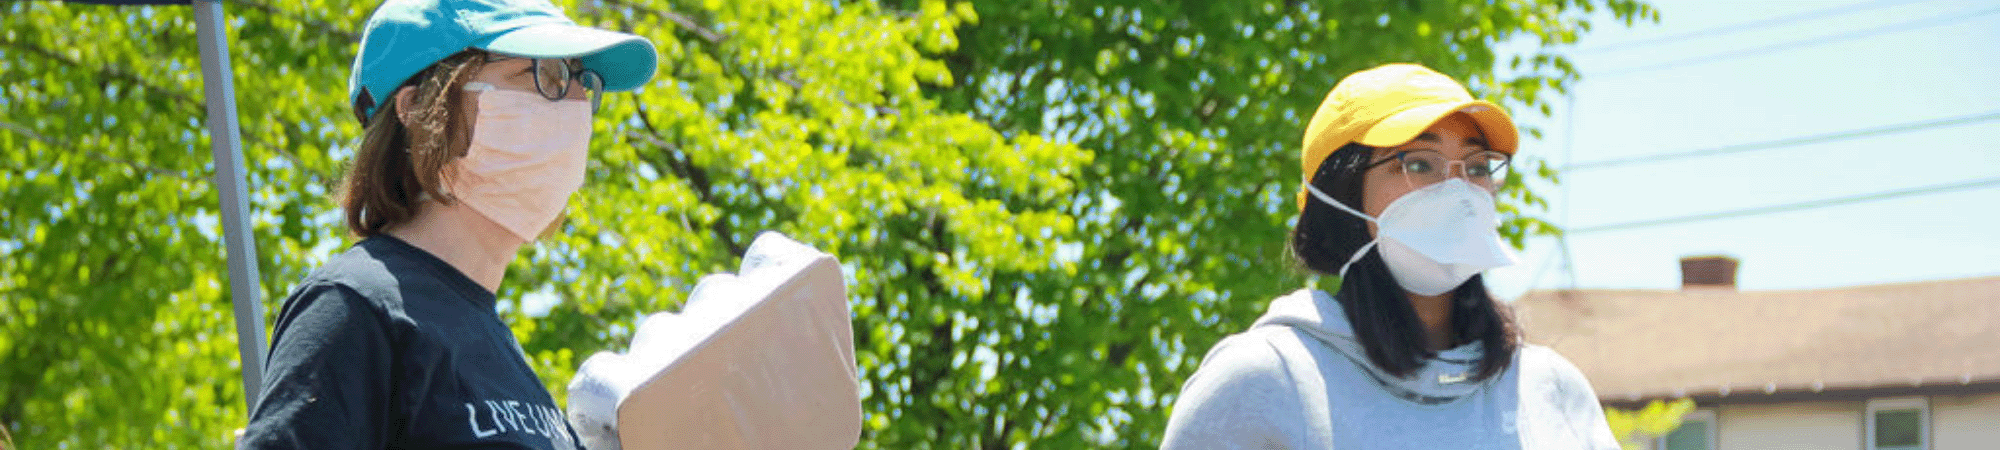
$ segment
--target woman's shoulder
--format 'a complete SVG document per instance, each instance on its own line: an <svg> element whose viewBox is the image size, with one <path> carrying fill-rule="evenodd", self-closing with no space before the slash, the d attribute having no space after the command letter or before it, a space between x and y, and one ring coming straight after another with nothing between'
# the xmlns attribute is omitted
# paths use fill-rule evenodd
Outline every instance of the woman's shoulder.
<svg viewBox="0 0 2000 450"><path fill-rule="evenodd" d="M305 312L314 303L337 302L374 312L374 316L390 320L405 315L401 287L404 278L425 276L428 271L407 263L408 257L395 247L381 245L376 238L369 238L357 243L336 254L312 270L292 288L284 302L281 314Z"/></svg>
<svg viewBox="0 0 2000 450"><path fill-rule="evenodd" d="M1203 359L1196 375L1227 376L1234 378L1273 379L1288 375L1283 353L1278 349L1279 341L1292 333L1281 327L1254 327L1249 330L1225 337L1209 350Z"/></svg>
<svg viewBox="0 0 2000 450"><path fill-rule="evenodd" d="M1294 409L1300 397L1302 390L1315 390L1314 386L1321 384L1310 357L1301 360L1300 354L1306 346L1296 332L1288 327L1260 326L1224 338L1209 350L1194 373L1185 380L1182 391L1184 401L1198 399L1227 399L1231 403L1258 405L1283 409Z"/></svg>
<svg viewBox="0 0 2000 450"><path fill-rule="evenodd" d="M1289 392L1295 389L1301 369L1312 371L1310 367L1293 367L1294 364L1314 364L1309 361L1298 361L1313 345L1302 329L1325 326L1315 321L1324 314L1317 309L1326 307L1317 297L1327 295L1307 288L1274 299L1266 314L1247 330L1227 336L1212 347L1203 358L1197 372L1188 380L1191 385L1199 378L1227 379L1239 385L1274 384Z"/></svg>
<svg viewBox="0 0 2000 450"><path fill-rule="evenodd" d="M1542 345L1523 343L1518 351L1514 369L1521 378L1521 384L1524 388L1545 390L1541 394L1553 397L1595 403L1596 396L1586 376L1578 367L1554 350Z"/></svg>
<svg viewBox="0 0 2000 450"><path fill-rule="evenodd" d="M277 325L279 330L289 330L303 324L326 322L336 322L348 325L379 324L395 329L409 328L414 323L422 308L409 304L405 298L412 285L422 286L436 284L422 279L433 278L434 270L413 261L412 248L399 241L378 236L365 239L336 254L312 270L293 287L282 304Z"/></svg>
<svg viewBox="0 0 2000 450"><path fill-rule="evenodd" d="M1520 370L1524 372L1533 371L1565 379L1573 378L1579 380L1584 378L1581 370L1570 361L1554 350L1543 345L1528 343L1524 343L1519 347L1516 360Z"/></svg>
<svg viewBox="0 0 2000 450"><path fill-rule="evenodd" d="M338 253L311 271L301 283L295 293L328 292L335 289L345 290L358 297L377 302L394 300L399 296L398 287L410 279L420 277L433 277L435 269L426 263L432 258L411 246L388 236L375 236L363 240Z"/></svg>
<svg viewBox="0 0 2000 450"><path fill-rule="evenodd" d="M382 299L387 288L394 285L394 272L387 262L363 250L362 246L358 244L335 255L319 266L311 270L294 291L293 297L334 295L353 296L362 299Z"/></svg>
<svg viewBox="0 0 2000 450"><path fill-rule="evenodd" d="M1583 448L1614 449L1619 448L1606 421L1595 391L1579 368L1554 350L1539 345L1523 344L1519 350L1515 369L1519 376L1519 397L1522 402L1523 438L1524 448Z"/></svg>
<svg viewBox="0 0 2000 450"><path fill-rule="evenodd" d="M1305 448L1295 443L1307 435L1301 418L1305 413L1298 385L1273 339L1279 338L1264 326L1224 338L1210 350L1195 373L1186 380L1174 403L1166 429L1162 448L1196 448L1267 447L1275 443L1286 443L1280 447Z"/></svg>

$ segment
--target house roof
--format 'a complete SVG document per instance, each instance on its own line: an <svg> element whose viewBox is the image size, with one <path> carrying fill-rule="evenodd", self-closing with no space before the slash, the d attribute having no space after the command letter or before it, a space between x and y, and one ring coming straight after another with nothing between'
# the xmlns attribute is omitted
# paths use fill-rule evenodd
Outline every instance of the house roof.
<svg viewBox="0 0 2000 450"><path fill-rule="evenodd" d="M2000 276L1979 278L1811 290L1738 292L1732 289L1695 287L1677 291L1641 290L1574 290L1530 292L1513 305L1529 342L1550 346L1584 371L1602 401L1629 402L1655 398L1752 396L1825 391L1989 385L2000 382Z"/></svg>

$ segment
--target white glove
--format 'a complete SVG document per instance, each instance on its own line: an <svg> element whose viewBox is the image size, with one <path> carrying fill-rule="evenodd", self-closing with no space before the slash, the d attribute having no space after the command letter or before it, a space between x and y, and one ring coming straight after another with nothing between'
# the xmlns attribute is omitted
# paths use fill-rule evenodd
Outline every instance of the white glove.
<svg viewBox="0 0 2000 450"><path fill-rule="evenodd" d="M571 425L579 435L585 448L595 450L621 450L616 431L617 405L634 387L625 380L636 377L622 355L610 352L598 352L586 360L568 386L569 397L566 415Z"/></svg>
<svg viewBox="0 0 2000 450"><path fill-rule="evenodd" d="M628 353L601 351L588 358L580 367L568 387L569 399L568 419L583 441L584 447L593 450L622 450L617 431L617 407L634 390L699 339L702 329L683 315L671 312L658 312L643 319L633 337ZM733 282L733 276L722 274L705 276L697 285L689 303L706 294L722 291L717 285Z"/></svg>
<svg viewBox="0 0 2000 450"><path fill-rule="evenodd" d="M634 334L627 354L604 351L594 354L583 363L568 386L569 406L566 415L587 449L595 450L622 450L618 436L617 420L618 406L632 391L700 339L705 329L689 316L672 312L659 312L642 319ZM712 310L734 311L741 308L730 308L730 297L740 294L741 288L732 274L712 274L702 278L683 307L683 311L698 308L703 311Z"/></svg>

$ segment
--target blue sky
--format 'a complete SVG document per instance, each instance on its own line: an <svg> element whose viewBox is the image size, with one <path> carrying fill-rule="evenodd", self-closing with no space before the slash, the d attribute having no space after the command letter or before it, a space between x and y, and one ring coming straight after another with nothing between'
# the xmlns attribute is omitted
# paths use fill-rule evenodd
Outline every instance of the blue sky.
<svg viewBox="0 0 2000 450"><path fill-rule="evenodd" d="M1710 156L1663 160L1651 156L2000 112L2000 4L1985 0L1719 1L1713 0L1660 0L1661 22L1622 28L1605 19L1569 53L1585 77L1569 100L1559 100L1553 118L1516 113L1518 121L1543 127L1546 136L1522 146L1558 165L1639 158L1638 164L1568 171L1562 187L1551 189L1556 218L1571 229L1812 201L2000 177L2000 120ZM1817 288L2000 275L2000 185L1786 212L1573 234L1568 240L1576 288L1678 289L1678 257L1726 253L1743 260L1737 284L1744 290ZM1496 292L1509 298L1527 290L1572 287L1555 239L1532 240L1521 265L1489 274Z"/></svg>

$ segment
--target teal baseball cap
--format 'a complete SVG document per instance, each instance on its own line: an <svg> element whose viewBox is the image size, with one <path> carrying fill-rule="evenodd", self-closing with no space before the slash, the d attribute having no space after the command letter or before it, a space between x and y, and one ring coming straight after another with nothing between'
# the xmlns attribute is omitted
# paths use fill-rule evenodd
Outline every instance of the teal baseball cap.
<svg viewBox="0 0 2000 450"><path fill-rule="evenodd" d="M350 101L363 123L412 76L445 58L471 48L499 54L532 58L580 58L584 67L601 75L606 91L629 91L642 85L655 74L658 55L652 43L641 36L579 26L548 0L386 0L366 22L350 78Z"/></svg>

